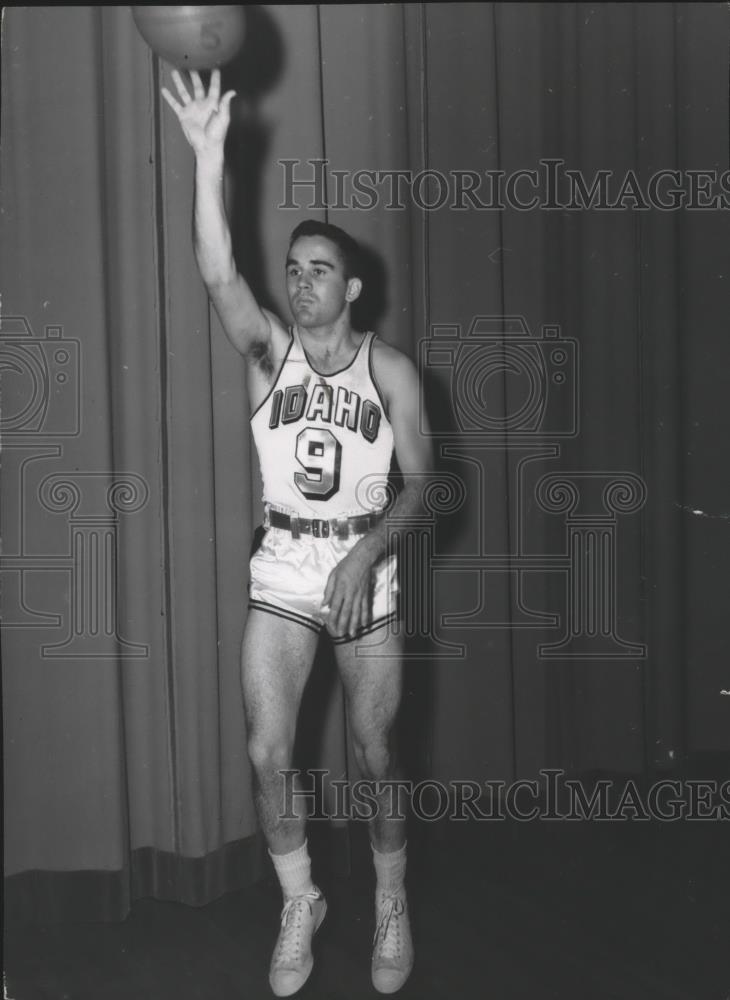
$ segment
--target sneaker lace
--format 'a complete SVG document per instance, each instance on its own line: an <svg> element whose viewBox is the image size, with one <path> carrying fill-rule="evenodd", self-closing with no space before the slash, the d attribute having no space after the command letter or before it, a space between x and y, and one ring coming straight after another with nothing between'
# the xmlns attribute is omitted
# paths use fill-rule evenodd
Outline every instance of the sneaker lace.
<svg viewBox="0 0 730 1000"><path fill-rule="evenodd" d="M301 956L303 936L303 924L306 911L309 910L309 917L313 916L312 904L320 899L320 892L310 892L290 899L284 905L281 915L281 932L279 938L276 960L276 964L285 964L298 961Z"/></svg>
<svg viewBox="0 0 730 1000"><path fill-rule="evenodd" d="M398 957L401 950L401 928L399 918L405 911L404 901L397 895L385 896L381 904L374 939L374 944L377 948L380 956L385 959Z"/></svg>

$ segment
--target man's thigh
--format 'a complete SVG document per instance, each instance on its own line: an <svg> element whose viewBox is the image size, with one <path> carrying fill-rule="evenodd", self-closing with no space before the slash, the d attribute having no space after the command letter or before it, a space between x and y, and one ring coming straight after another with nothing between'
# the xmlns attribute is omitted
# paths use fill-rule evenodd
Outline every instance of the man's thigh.
<svg viewBox="0 0 730 1000"><path fill-rule="evenodd" d="M349 717L356 734L362 736L373 735L390 729L395 719L401 699L403 666L403 635L396 633L394 624L387 624L362 638L334 645L335 658L345 691Z"/></svg>
<svg viewBox="0 0 730 1000"><path fill-rule="evenodd" d="M303 690L311 670L318 641L317 633L308 628L274 614L251 608L247 618L241 649L241 662L243 697L249 732L259 727L293 741L297 715Z"/></svg>

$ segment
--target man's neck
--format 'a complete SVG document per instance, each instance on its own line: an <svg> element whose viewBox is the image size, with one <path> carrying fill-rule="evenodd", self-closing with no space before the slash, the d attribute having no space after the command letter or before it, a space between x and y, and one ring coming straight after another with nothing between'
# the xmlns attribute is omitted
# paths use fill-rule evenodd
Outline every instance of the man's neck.
<svg viewBox="0 0 730 1000"><path fill-rule="evenodd" d="M359 336L355 332L349 322L340 321L334 324L320 327L303 328L297 325L297 329L303 346L307 353L317 365L318 368L327 368L342 362L348 362L351 358L359 343Z"/></svg>

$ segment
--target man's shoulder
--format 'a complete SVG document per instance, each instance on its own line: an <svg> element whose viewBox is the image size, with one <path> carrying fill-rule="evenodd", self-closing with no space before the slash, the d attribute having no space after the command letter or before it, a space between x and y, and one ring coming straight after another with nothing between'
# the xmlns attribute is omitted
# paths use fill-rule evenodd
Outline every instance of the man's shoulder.
<svg viewBox="0 0 730 1000"><path fill-rule="evenodd" d="M385 342L379 336L374 338L372 354L372 367L374 377L386 401L390 402L399 395L406 393L410 390L418 391L419 380L416 366L409 356L399 349Z"/></svg>
<svg viewBox="0 0 730 1000"><path fill-rule="evenodd" d="M378 372L382 371L386 375L398 377L406 372L415 374L416 368L413 362L404 351L387 343L379 337L374 337L373 342L373 363L377 368Z"/></svg>

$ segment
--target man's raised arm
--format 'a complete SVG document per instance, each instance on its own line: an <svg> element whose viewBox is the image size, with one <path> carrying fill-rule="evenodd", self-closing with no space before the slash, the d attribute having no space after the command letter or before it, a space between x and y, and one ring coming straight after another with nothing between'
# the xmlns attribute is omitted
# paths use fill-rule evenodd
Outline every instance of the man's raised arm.
<svg viewBox="0 0 730 1000"><path fill-rule="evenodd" d="M228 337L240 352L246 356L254 344L268 343L271 335L270 321L267 313L259 307L247 283L237 270L233 254L232 242L223 199L224 143L230 119L230 104L235 92L229 91L220 98L220 71L213 70L207 95L198 72L192 72L193 98L188 91L178 71L171 74L180 100L176 100L166 88L161 89L163 96L178 117L184 134L195 153L194 249L201 275Z"/></svg>

